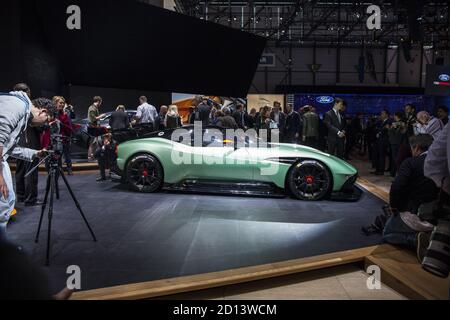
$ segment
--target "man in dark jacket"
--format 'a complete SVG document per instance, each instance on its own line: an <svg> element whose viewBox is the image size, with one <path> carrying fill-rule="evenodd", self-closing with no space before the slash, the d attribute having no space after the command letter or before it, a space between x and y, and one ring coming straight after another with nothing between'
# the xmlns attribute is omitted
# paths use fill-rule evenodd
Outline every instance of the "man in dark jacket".
<svg viewBox="0 0 450 320"><path fill-rule="evenodd" d="M116 111L112 113L110 118L109 120L109 124L111 128L112 131L117 130L128 128L130 123L129 120L127 113L125 112L125 108L123 105L119 105L116 110Z"/></svg>
<svg viewBox="0 0 450 320"><path fill-rule="evenodd" d="M238 129L238 124L237 124L235 119L231 116L231 112L230 108L226 107L222 109L224 116L220 117L217 125L228 129Z"/></svg>
<svg viewBox="0 0 450 320"><path fill-rule="evenodd" d="M433 138L429 135L425 134L421 134L409 138L413 157L406 159L399 168L397 175L390 189L390 206L399 210L400 212L405 211L417 212L418 207L424 203L430 202L436 199L438 194L438 189L432 180L424 176L424 165L428 150L433 142Z"/></svg>
<svg viewBox="0 0 450 320"><path fill-rule="evenodd" d="M427 222L420 219L417 215L418 209L422 204L429 203L437 199L439 191L434 182L430 179L424 176L424 168L427 152L433 142L432 136L425 134L420 134L409 139L413 157L405 160L400 167L395 180L391 187L390 194L390 206L393 213L387 221L383 231L383 240L388 243L406 245L412 249L416 249L419 261L421 262L428 243L428 233L433 230L434 226ZM422 238L420 235L426 235Z"/></svg>
<svg viewBox="0 0 450 320"><path fill-rule="evenodd" d="M205 126L209 125L211 109L213 108L208 104L208 99L205 97L203 97L200 101L200 102L197 106L197 111L199 114L199 120L202 121L202 125Z"/></svg>
<svg viewBox="0 0 450 320"><path fill-rule="evenodd" d="M389 130L392 124L392 122L389 117L389 113L386 109L381 111L380 117L380 121L377 128L375 147L375 159L376 171L370 173L377 175L384 175L386 168L386 158L389 154Z"/></svg>
<svg viewBox="0 0 450 320"><path fill-rule="evenodd" d="M286 127L286 114L281 110L281 106L280 102L275 101L277 102L274 102L273 109L270 115L271 119L276 123L278 128L280 137L280 141L284 141L284 135Z"/></svg>
<svg viewBox="0 0 450 320"><path fill-rule="evenodd" d="M336 156L342 159L344 158L345 142L346 133L345 130L346 126L346 122L345 118L341 114L345 109L345 102L340 98L336 98L334 104L333 109L324 114L324 123L328 130L328 135L327 139L328 147L328 153Z"/></svg>
<svg viewBox="0 0 450 320"><path fill-rule="evenodd" d="M300 133L301 129L301 119L299 113L295 111L292 104L288 104L286 107L286 124L284 132L284 141L287 143L293 143L295 144L299 142Z"/></svg>
<svg viewBox="0 0 450 320"><path fill-rule="evenodd" d="M246 115L244 110L244 106L242 104L238 104L236 108L236 110L233 114L233 118L234 118L237 124L240 129L245 129L246 127Z"/></svg>
<svg viewBox="0 0 450 320"><path fill-rule="evenodd" d="M317 114L313 110L312 106L307 106L304 108L303 125L302 136L304 144L310 147L315 148L319 148L318 144L319 140L319 118Z"/></svg>
<svg viewBox="0 0 450 320"><path fill-rule="evenodd" d="M400 112L396 112L394 116L394 121L390 127L388 132L390 147L390 155L391 165L390 163L391 171L391 177L395 177L397 171L397 167L396 163L399 149L403 139L403 135L405 134L406 130L406 125L403 119L403 114Z"/></svg>

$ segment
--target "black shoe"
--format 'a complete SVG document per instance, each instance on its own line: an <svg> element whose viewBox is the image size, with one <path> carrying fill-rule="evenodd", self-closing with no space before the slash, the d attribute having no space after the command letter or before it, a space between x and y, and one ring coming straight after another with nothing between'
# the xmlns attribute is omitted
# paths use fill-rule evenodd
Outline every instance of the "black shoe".
<svg viewBox="0 0 450 320"><path fill-rule="evenodd" d="M25 207L32 207L37 206L41 206L45 203L43 201L37 200L37 201L29 203L25 203Z"/></svg>
<svg viewBox="0 0 450 320"><path fill-rule="evenodd" d="M97 182L101 182L106 181L108 180L104 177L97 177L96 180Z"/></svg>
<svg viewBox="0 0 450 320"><path fill-rule="evenodd" d="M423 263L422 262L426 254L430 241L430 233L426 232L421 232L418 234L417 241L417 256L419 263Z"/></svg>

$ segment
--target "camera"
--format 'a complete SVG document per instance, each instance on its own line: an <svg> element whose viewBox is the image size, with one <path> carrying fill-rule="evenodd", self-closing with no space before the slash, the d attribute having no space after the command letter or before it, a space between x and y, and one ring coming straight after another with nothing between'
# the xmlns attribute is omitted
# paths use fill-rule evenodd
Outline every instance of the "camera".
<svg viewBox="0 0 450 320"><path fill-rule="evenodd" d="M431 221L437 221L436 225L431 235L429 246L422 262L422 267L429 272L440 277L447 278L450 272L450 206L444 202L444 204L438 201L420 206L418 215L421 219Z"/></svg>
<svg viewBox="0 0 450 320"><path fill-rule="evenodd" d="M438 276L443 278L447 278L450 272L450 221L446 220L439 220L437 225L432 233L430 243L426 254L422 263L422 267L427 271Z"/></svg>

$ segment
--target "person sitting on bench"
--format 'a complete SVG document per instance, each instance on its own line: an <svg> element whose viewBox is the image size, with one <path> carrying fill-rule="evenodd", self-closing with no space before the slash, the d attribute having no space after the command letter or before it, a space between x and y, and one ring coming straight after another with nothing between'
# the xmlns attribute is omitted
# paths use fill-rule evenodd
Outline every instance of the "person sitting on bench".
<svg viewBox="0 0 450 320"><path fill-rule="evenodd" d="M413 157L405 160L400 167L396 178L391 187L390 194L390 206L392 214L387 221L383 233L383 240L388 243L392 244L405 245L411 248L418 249L420 245L418 238L419 232L428 232L433 230L433 225L420 219L417 215L420 205L431 202L437 199L439 190L431 179L424 176L424 165L428 150L433 142L433 137L425 133L410 137L410 145Z"/></svg>

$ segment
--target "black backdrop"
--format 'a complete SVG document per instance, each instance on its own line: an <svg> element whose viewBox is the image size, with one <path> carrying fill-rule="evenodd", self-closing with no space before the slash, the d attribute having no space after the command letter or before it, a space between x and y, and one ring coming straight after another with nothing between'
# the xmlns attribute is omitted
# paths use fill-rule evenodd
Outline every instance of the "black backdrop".
<svg viewBox="0 0 450 320"><path fill-rule="evenodd" d="M265 43L264 38L131 0L3 0L0 12L1 35L0 66L0 90L8 90L16 81L29 81L35 95L67 94L63 89L69 85L142 90L146 91L199 93L241 97L246 96ZM66 12L68 5L78 5L81 9L81 30L70 31L66 26L68 16Z"/></svg>
<svg viewBox="0 0 450 320"><path fill-rule="evenodd" d="M65 83L134 89L147 89L160 91L215 94L241 97L246 95L249 88L261 54L265 44L265 39L257 36L134 1L116 0L36 0L39 15L42 19L46 37L60 65ZM66 7L75 4L81 8L81 30L70 31L66 26Z"/></svg>

